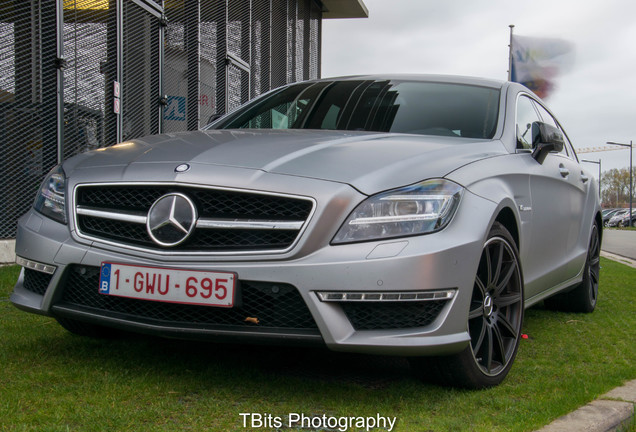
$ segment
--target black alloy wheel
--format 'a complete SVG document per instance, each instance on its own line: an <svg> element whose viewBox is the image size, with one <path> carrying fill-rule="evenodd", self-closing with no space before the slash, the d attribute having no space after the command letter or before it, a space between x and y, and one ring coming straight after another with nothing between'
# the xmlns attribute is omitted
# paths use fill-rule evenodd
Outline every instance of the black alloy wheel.
<svg viewBox="0 0 636 432"><path fill-rule="evenodd" d="M431 358L422 357L410 360L413 370L427 381L471 389L480 389L499 385L507 375L512 365L520 343L524 309L523 284L522 271L515 243L507 229L499 223L495 222L483 247L472 291L467 320L467 326L470 342L464 350L452 356Z"/></svg>
<svg viewBox="0 0 636 432"><path fill-rule="evenodd" d="M597 224L593 226L588 253L587 261L583 283L587 285L587 289L589 294L590 302L589 306L591 307L590 312L595 308L597 302L600 276L600 237L598 231Z"/></svg>
<svg viewBox="0 0 636 432"><path fill-rule="evenodd" d="M474 285L468 321L469 333L471 337L470 346L474 360L479 369L485 376L494 378L506 373L515 356L520 339L523 316L523 287L520 267L516 251L509 240L496 232L484 246Z"/></svg>

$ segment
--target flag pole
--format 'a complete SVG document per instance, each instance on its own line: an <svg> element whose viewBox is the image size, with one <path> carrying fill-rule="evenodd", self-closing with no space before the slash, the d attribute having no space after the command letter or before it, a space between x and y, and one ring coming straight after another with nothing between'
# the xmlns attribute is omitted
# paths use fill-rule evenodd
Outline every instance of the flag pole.
<svg viewBox="0 0 636 432"><path fill-rule="evenodd" d="M513 24L509 25L510 31L509 55L509 62L508 77L508 81L512 81L512 56L513 32L513 28L515 27Z"/></svg>

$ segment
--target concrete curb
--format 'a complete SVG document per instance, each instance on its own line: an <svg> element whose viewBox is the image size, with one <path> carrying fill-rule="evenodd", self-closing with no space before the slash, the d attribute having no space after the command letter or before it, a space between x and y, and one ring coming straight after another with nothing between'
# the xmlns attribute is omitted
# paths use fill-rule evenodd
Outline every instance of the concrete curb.
<svg viewBox="0 0 636 432"><path fill-rule="evenodd" d="M0 264L15 264L15 240L0 240Z"/></svg>
<svg viewBox="0 0 636 432"><path fill-rule="evenodd" d="M607 432L614 431L630 422L634 416L634 406L636 403L636 380L632 380L621 387L615 389L603 395L598 399L582 407L571 413L557 419L548 425L538 430L537 432Z"/></svg>
<svg viewBox="0 0 636 432"><path fill-rule="evenodd" d="M601 250L601 256L621 263L630 266L634 268L636 268L636 261L630 258L620 255L605 251Z"/></svg>

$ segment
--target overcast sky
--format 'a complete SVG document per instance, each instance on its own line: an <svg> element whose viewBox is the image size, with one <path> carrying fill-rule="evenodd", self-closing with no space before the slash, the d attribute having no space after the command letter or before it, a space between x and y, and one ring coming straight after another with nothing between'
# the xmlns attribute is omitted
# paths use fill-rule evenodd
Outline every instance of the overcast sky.
<svg viewBox="0 0 636 432"><path fill-rule="evenodd" d="M567 40L575 45L575 60L570 70L558 78L557 87L545 101L562 124L576 148L603 146L606 141L628 142L636 139L636 1L630 0L535 0L529 1L498 0L363 0L369 11L369 19L323 20L322 77L366 73L435 73L507 79L510 23L515 25L514 33L521 36L553 37ZM579 154L579 159L602 160L602 169L629 167L629 148L618 151ZM598 173L598 166L589 164L590 171Z"/></svg>

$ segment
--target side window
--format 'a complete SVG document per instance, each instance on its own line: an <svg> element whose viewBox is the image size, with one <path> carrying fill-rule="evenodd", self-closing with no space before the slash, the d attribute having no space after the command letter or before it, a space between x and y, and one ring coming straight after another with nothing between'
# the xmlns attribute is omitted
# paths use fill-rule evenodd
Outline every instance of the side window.
<svg viewBox="0 0 636 432"><path fill-rule="evenodd" d="M551 125L560 130L564 137L564 139L567 143L567 138L561 128L556 121L548 111L540 105L536 104L538 110L542 118L543 122ZM568 146L566 142L560 154L567 156L568 154Z"/></svg>
<svg viewBox="0 0 636 432"><path fill-rule="evenodd" d="M340 107L335 105L331 105L328 110L320 126L321 129L325 129L334 130L337 128L337 122L340 111Z"/></svg>
<svg viewBox="0 0 636 432"><path fill-rule="evenodd" d="M534 121L542 121L535 108L535 105L531 99L524 96L519 97L517 102L516 121L517 149L532 149L532 135L531 126Z"/></svg>
<svg viewBox="0 0 636 432"><path fill-rule="evenodd" d="M275 108L268 112L263 113L257 117L251 120L249 127L254 128L260 125L259 121L265 120L266 127L270 127L273 129L287 129L289 125L289 119L286 114L289 107L282 105ZM266 121L271 118L271 123Z"/></svg>
<svg viewBox="0 0 636 432"><path fill-rule="evenodd" d="M264 111L255 116L248 122L240 126L242 128L261 128L284 129L293 128L296 122L303 114L308 105L309 101L305 99L283 103Z"/></svg>

